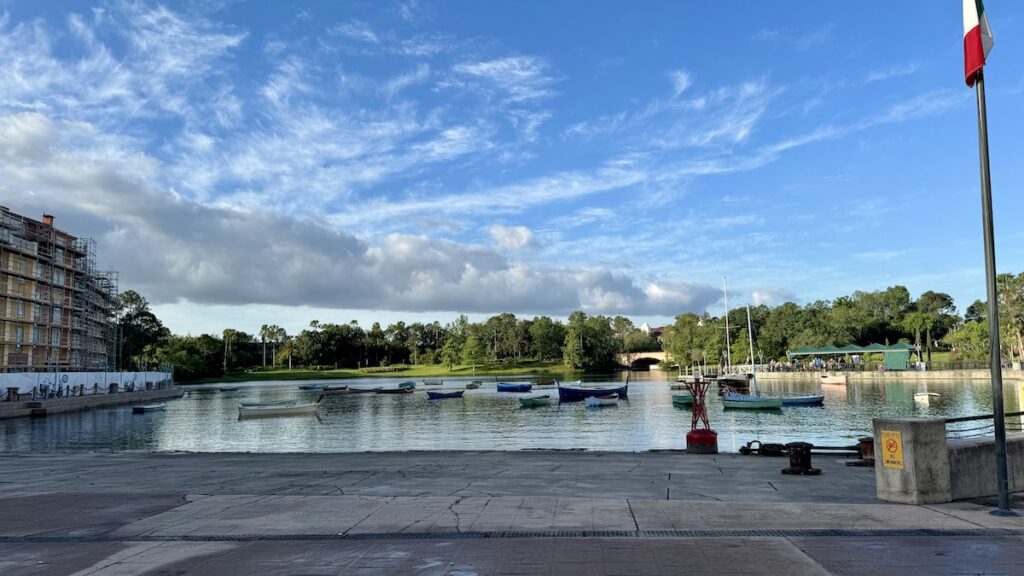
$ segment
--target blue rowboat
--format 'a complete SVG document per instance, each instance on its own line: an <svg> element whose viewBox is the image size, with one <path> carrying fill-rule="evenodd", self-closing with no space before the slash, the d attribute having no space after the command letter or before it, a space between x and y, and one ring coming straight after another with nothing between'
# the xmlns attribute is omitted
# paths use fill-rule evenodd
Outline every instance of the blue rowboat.
<svg viewBox="0 0 1024 576"><path fill-rule="evenodd" d="M727 391L723 397L723 407L733 409L765 409L770 410L782 408L782 399L747 395Z"/></svg>
<svg viewBox="0 0 1024 576"><path fill-rule="evenodd" d="M567 402L582 401L589 397L595 397L613 395L617 395L619 399L627 399L628 384L615 387L584 386L578 382L574 385L563 385L559 384L558 389L560 402Z"/></svg>
<svg viewBox="0 0 1024 576"><path fill-rule="evenodd" d="M427 395L428 399L443 399L458 398L462 398L465 390L457 390L455 391L447 392L431 391L427 391Z"/></svg>
<svg viewBox="0 0 1024 576"><path fill-rule="evenodd" d="M783 406L809 406L822 405L824 400L824 396L819 394L783 397L781 398Z"/></svg>
<svg viewBox="0 0 1024 576"><path fill-rule="evenodd" d="M532 384L528 383L514 382L497 382L497 392L529 392L532 388Z"/></svg>

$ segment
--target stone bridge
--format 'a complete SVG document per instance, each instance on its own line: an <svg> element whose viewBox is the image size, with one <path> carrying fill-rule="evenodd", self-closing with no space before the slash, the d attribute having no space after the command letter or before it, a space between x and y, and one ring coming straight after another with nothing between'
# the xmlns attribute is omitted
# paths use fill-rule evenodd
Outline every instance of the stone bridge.
<svg viewBox="0 0 1024 576"><path fill-rule="evenodd" d="M656 352L642 352L622 353L616 355L616 362L623 366L634 367L644 367L665 362L667 358L666 352L661 351Z"/></svg>

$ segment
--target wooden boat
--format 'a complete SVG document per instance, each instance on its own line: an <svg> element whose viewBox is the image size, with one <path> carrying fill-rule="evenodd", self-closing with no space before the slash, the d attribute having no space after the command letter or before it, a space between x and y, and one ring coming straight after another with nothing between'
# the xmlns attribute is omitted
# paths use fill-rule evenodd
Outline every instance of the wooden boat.
<svg viewBox="0 0 1024 576"><path fill-rule="evenodd" d="M687 392L688 393L672 394L672 401L673 405L680 405L689 406L693 404L693 396Z"/></svg>
<svg viewBox="0 0 1024 576"><path fill-rule="evenodd" d="M322 384L305 384L297 386L301 390L320 390L325 386Z"/></svg>
<svg viewBox="0 0 1024 576"><path fill-rule="evenodd" d="M820 374L820 384L847 384L847 374Z"/></svg>
<svg viewBox="0 0 1024 576"><path fill-rule="evenodd" d="M783 404L782 398L774 398L746 395L731 391L727 391L723 397L723 407L731 409L780 409Z"/></svg>
<svg viewBox="0 0 1024 576"><path fill-rule="evenodd" d="M260 403L240 403L239 406L244 407L254 407L281 406L289 406L297 404L299 400L283 400L285 401L280 401Z"/></svg>
<svg viewBox="0 0 1024 576"><path fill-rule="evenodd" d="M521 382L497 382L497 392L530 392L533 384Z"/></svg>
<svg viewBox="0 0 1024 576"><path fill-rule="evenodd" d="M548 387L553 386L557 383L556 379L548 377L540 377L532 380L531 383L534 387Z"/></svg>
<svg viewBox="0 0 1024 576"><path fill-rule="evenodd" d="M784 406L811 406L822 405L824 401L824 395L818 394L810 394L808 395L803 395L785 396L781 397L783 407Z"/></svg>
<svg viewBox="0 0 1024 576"><path fill-rule="evenodd" d="M398 384L399 389L400 388L406 388L415 389L416 385L414 381L405 381Z"/></svg>
<svg viewBox="0 0 1024 576"><path fill-rule="evenodd" d="M469 390L478 389L481 387L482 383L481 381L472 381L466 385L466 389Z"/></svg>
<svg viewBox="0 0 1024 576"><path fill-rule="evenodd" d="M602 386L583 386L579 380L576 384L564 385L559 384L558 388L560 401L565 402L582 401L589 397L606 396L614 394L618 399L626 399L628 392L628 384L621 386L612 387Z"/></svg>
<svg viewBox="0 0 1024 576"><path fill-rule="evenodd" d="M349 393L355 394L362 393L367 393L376 392L377 388L353 387L349 387Z"/></svg>
<svg viewBox="0 0 1024 576"><path fill-rule="evenodd" d="M406 387L402 388L381 388L383 387L372 390L378 394L409 394L414 393L415 389Z"/></svg>
<svg viewBox="0 0 1024 576"><path fill-rule="evenodd" d="M541 395L527 396L519 398L519 401L522 407L532 407L545 406L551 404L552 397L548 394L543 394Z"/></svg>
<svg viewBox="0 0 1024 576"><path fill-rule="evenodd" d="M140 414L159 411L163 411L167 408L165 403L160 403L158 404L144 405L132 406L132 414Z"/></svg>
<svg viewBox="0 0 1024 576"><path fill-rule="evenodd" d="M423 382L425 386L438 386L443 384L443 380L428 380L424 379Z"/></svg>
<svg viewBox="0 0 1024 576"><path fill-rule="evenodd" d="M341 385L339 386L325 386L322 390L323 393L328 395L345 394L349 392L348 385Z"/></svg>
<svg viewBox="0 0 1024 576"><path fill-rule="evenodd" d="M273 417L282 416L291 416L312 415L316 414L320 400L316 402L310 403L301 403L295 402L284 405L279 403L239 405L239 418Z"/></svg>
<svg viewBox="0 0 1024 576"><path fill-rule="evenodd" d="M432 391L427 391L427 395L428 399L441 399L462 398L465 390L456 390L448 392Z"/></svg>
<svg viewBox="0 0 1024 576"><path fill-rule="evenodd" d="M585 399L585 402L588 407L594 406L598 407L611 406L618 406L619 396L616 394L607 394L609 395L590 396Z"/></svg>
<svg viewBox="0 0 1024 576"><path fill-rule="evenodd" d="M240 387L223 387L218 389L219 392L236 392L240 390Z"/></svg>

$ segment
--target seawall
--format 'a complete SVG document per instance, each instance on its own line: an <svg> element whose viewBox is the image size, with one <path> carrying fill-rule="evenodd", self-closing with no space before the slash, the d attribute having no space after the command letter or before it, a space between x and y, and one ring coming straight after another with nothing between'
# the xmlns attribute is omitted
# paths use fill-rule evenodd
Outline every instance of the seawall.
<svg viewBox="0 0 1024 576"><path fill-rule="evenodd" d="M23 417L41 417L54 414L88 410L98 408L182 397L185 392L183 388L171 385L167 387L129 392L119 392L111 394L95 394L38 400L0 402L0 419Z"/></svg>

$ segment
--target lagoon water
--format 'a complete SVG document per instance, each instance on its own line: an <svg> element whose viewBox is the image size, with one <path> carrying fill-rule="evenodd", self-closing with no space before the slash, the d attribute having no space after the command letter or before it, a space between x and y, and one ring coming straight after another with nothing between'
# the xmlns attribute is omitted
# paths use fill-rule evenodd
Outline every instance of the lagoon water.
<svg viewBox="0 0 1024 576"><path fill-rule="evenodd" d="M299 381L223 385L241 388L236 392L219 392L217 384L190 388L187 397L169 402L166 411L133 416L129 407L119 407L31 419L0 420L0 451L347 452L413 450L457 450L582 449L624 451L685 448L685 433L690 429L691 409L673 406L664 373L634 373L627 400L614 407L592 408L581 402L526 409L520 407L515 393L498 393L492 380L479 389L466 391L463 399L428 400L420 382L414 395L345 394L325 397L317 417L290 417L238 420L237 403L294 399L315 400L319 392L298 390ZM776 412L723 410L718 398L709 393L709 416L722 452L735 452L748 441L787 442L800 440L828 446L849 445L870 434L872 417L917 416L950 417L991 413L991 392L988 381L907 381L854 382L845 386L823 386L824 407L788 407ZM1024 383L1006 382L1006 410L1024 410ZM815 383L762 383L763 391L812 392L818 387ZM389 386L405 379L342 380L349 386ZM937 392L941 396L925 405L913 401L914 392ZM461 389L470 379L446 380L442 388ZM950 426L975 434L983 422ZM1010 418L1009 430L1021 429L1021 417ZM557 389L545 389L557 399Z"/></svg>

